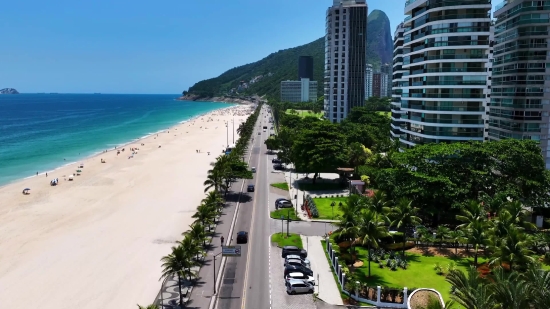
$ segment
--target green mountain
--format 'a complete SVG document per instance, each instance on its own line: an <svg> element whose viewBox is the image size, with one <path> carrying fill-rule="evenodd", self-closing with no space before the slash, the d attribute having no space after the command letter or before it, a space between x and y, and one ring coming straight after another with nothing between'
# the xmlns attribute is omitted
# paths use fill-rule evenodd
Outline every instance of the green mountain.
<svg viewBox="0 0 550 309"><path fill-rule="evenodd" d="M391 32L389 19L383 11L377 10L372 10L368 17L367 30L367 63L372 64L376 70L379 70L381 64L393 62L393 42Z"/></svg>
<svg viewBox="0 0 550 309"><path fill-rule="evenodd" d="M310 43L296 47L278 51L258 61L231 69L217 77L201 81L192 86L184 95L188 93L196 98L237 94L244 95L255 94L279 97L281 80L298 80L298 60L300 56L312 56L314 64L314 78L318 83L318 95L323 96L324 62L324 49L325 39L323 37ZM379 10L374 10L368 15L367 36L367 63L372 64L377 71L382 63L391 63L393 55L393 44L389 20L386 14Z"/></svg>
<svg viewBox="0 0 550 309"><path fill-rule="evenodd" d="M318 81L318 89L319 95L323 95L323 87L324 37L304 45L279 51L271 54L263 59L256 62L237 67L229 70L217 77L201 81L189 88L189 93L203 97L211 97L224 94L229 94L232 89L237 89L243 82L248 84L248 89L243 89L238 93L279 96L280 82L284 80L298 80L298 61L300 56L312 56L314 64L314 80ZM255 82L251 82L254 78L258 78Z"/></svg>

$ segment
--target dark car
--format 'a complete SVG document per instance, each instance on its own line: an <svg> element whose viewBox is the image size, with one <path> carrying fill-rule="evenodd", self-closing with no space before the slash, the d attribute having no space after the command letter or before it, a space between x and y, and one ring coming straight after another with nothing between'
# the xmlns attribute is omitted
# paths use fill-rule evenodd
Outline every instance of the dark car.
<svg viewBox="0 0 550 309"><path fill-rule="evenodd" d="M285 262L284 266L290 265L303 266L309 269L311 268L307 266L309 265L305 263L300 259L286 259Z"/></svg>
<svg viewBox="0 0 550 309"><path fill-rule="evenodd" d="M282 250L282 258L286 258L287 255L293 254L298 255L303 259L307 257L307 251L303 249L301 249L295 246L284 246Z"/></svg>
<svg viewBox="0 0 550 309"><path fill-rule="evenodd" d="M277 163L278 164L282 163L280 159L274 158L272 159L272 163Z"/></svg>
<svg viewBox="0 0 550 309"><path fill-rule="evenodd" d="M281 164L276 164L272 167L276 170L284 170L284 166Z"/></svg>
<svg viewBox="0 0 550 309"><path fill-rule="evenodd" d="M289 273L298 272L302 273L309 276L313 276L313 271L310 269L304 266L298 265L293 265L289 264L285 266L284 271L284 277L286 277Z"/></svg>
<svg viewBox="0 0 550 309"><path fill-rule="evenodd" d="M247 188L247 192L254 192L255 188L256 187L252 184L249 184Z"/></svg>
<svg viewBox="0 0 550 309"><path fill-rule="evenodd" d="M244 231L241 231L237 233L237 238L236 240L237 244L243 243L247 243L248 241L248 232Z"/></svg>

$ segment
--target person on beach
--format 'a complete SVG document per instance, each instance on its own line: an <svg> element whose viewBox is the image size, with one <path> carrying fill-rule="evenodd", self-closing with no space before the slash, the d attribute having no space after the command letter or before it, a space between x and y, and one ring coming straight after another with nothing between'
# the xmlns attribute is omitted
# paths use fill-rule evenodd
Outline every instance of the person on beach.
<svg viewBox="0 0 550 309"><path fill-rule="evenodd" d="M48 173L44 174L47 176L45 177L48 177Z"/></svg>

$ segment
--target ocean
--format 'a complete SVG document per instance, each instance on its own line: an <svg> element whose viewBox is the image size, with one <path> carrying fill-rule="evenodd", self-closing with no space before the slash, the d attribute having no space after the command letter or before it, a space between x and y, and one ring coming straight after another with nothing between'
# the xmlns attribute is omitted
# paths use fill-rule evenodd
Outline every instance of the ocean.
<svg viewBox="0 0 550 309"><path fill-rule="evenodd" d="M0 95L0 186L22 178L33 176L85 158L95 154L152 134L207 112L234 105L225 103L180 101L174 100L180 95L123 95L101 94L21 94L17 95Z"/></svg>

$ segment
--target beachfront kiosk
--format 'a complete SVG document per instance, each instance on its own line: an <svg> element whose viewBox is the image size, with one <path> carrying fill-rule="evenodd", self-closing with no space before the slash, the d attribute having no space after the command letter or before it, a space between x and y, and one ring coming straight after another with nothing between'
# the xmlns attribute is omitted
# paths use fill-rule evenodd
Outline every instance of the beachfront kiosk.
<svg viewBox="0 0 550 309"><path fill-rule="evenodd" d="M231 144L233 145L229 145L226 149L225 152L226 156L227 154L228 156L235 147L235 144Z"/></svg>

